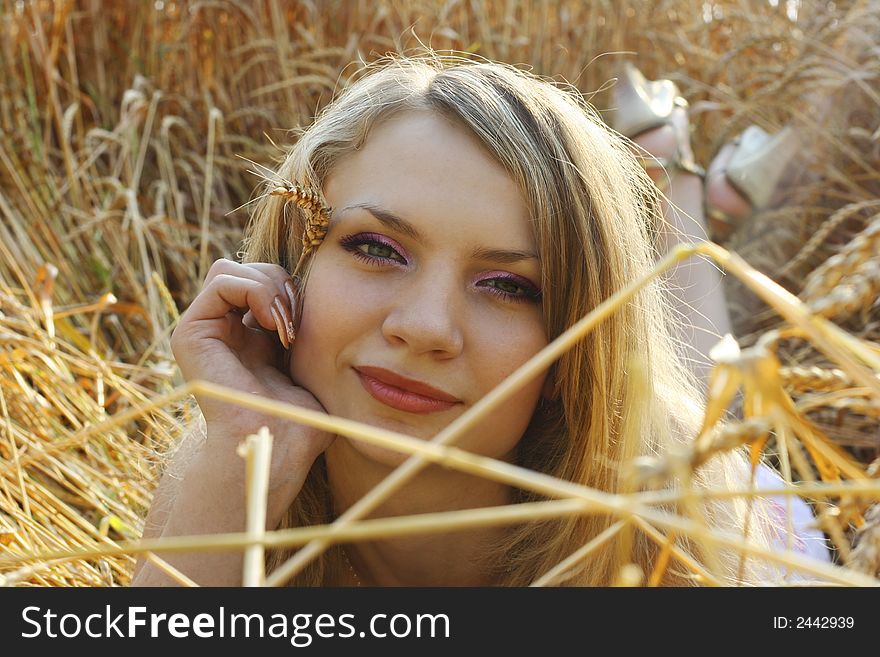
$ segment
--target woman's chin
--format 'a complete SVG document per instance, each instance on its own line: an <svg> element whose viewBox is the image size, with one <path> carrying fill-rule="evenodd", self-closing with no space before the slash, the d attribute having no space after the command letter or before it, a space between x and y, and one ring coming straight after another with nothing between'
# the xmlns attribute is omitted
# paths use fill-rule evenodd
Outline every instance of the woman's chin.
<svg viewBox="0 0 880 657"><path fill-rule="evenodd" d="M448 444L466 452L512 463L519 440L493 440L491 430L482 422ZM406 452L352 438L345 438L347 443L346 448L355 451L363 458L390 468L394 468L405 462L413 452ZM431 442L443 428L427 430L424 426L419 429L398 422L387 421L370 424L425 442Z"/></svg>
<svg viewBox="0 0 880 657"><path fill-rule="evenodd" d="M412 421L386 417L365 417L360 413L357 417L352 417L346 414L341 415L373 427L398 434L416 440L427 442L434 438L442 427L426 426L423 419L418 418ZM381 445L357 439L353 437L339 436L345 443L345 448L354 451L363 458L390 467L395 467L405 462L411 453L400 451Z"/></svg>
<svg viewBox="0 0 880 657"><path fill-rule="evenodd" d="M401 452L384 447L350 438L346 439L349 443L351 448L365 458L372 462L392 468L399 466L409 458L410 454L405 452Z"/></svg>

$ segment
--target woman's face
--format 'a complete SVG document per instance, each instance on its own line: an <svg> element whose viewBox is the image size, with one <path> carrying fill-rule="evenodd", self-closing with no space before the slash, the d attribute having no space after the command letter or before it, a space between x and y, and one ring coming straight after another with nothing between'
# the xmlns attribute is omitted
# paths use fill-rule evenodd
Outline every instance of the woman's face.
<svg viewBox="0 0 880 657"><path fill-rule="evenodd" d="M467 130L433 113L410 111L397 116L375 128L361 149L342 159L325 182L324 194L333 211L328 233L314 257L305 292L301 323L291 358L292 381L310 391L330 413L428 440L477 402L547 343L540 301L540 266L526 206L515 183ZM455 443L462 448L509 461L538 403L546 374L536 378ZM360 453L390 465L403 461L405 455L353 441Z"/></svg>

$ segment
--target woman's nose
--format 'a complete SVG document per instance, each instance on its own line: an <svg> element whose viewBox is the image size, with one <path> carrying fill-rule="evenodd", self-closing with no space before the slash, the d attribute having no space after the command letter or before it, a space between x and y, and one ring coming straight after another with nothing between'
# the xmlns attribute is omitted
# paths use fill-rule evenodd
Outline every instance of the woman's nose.
<svg viewBox="0 0 880 657"><path fill-rule="evenodd" d="M430 353L444 357L453 357L461 352L463 345L462 318L457 310L462 308L456 295L461 294L451 277L431 276L426 273L409 282L395 294L382 328L384 337L392 343L403 342L414 352L419 354Z"/></svg>

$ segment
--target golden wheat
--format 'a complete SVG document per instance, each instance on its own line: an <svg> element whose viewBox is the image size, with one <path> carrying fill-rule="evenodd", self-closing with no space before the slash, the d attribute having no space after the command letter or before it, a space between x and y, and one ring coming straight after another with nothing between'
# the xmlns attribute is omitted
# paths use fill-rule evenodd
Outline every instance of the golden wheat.
<svg viewBox="0 0 880 657"><path fill-rule="evenodd" d="M660 0L650 14L605 1L552 3L364 3L353 9L312 13L308 3L156 3L6 3L0 17L0 410L0 557L19 561L0 576L5 584L67 586L127 584L133 560L128 554L108 551L138 537L163 453L191 419L173 391L180 381L167 340L180 312L199 292L205 262L235 252L247 216L232 211L251 195L253 183L237 157L268 165L278 154L266 133L308 124L318 108L346 83L350 64L389 50L404 51L430 32L433 47L534 65L535 72L570 79L601 111L609 105L607 87L619 59L598 54L627 51L638 53L638 65L650 78L672 76L692 103L696 158L706 164L722 144L750 123L781 125L810 106L793 109L810 89L835 90L835 124L818 126L829 155L818 162L823 177L781 208L748 221L734 245L756 269L786 276L820 264L834 244L848 244L811 275L801 297L821 316L845 319L855 341L846 345L864 356L880 338L876 254L877 216L859 241L849 233L858 216L875 208L880 190L880 163L875 122L880 65L872 46L838 59L842 41L880 30L880 8L855 2L801 6L796 22L786 15L784 3L715 2L725 20L706 19L677 0ZM828 483L805 483L816 496L838 476L855 477L863 468L828 438L861 445L860 457L878 467L876 394L852 367L813 352L779 366L766 359L768 386L749 374L745 362L719 366L744 391L750 416L719 431L713 427L727 401L716 398L702 439L689 454L648 464L661 478L692 469L714 453L742 443L758 446L765 440L766 413L783 407L782 421L771 427L796 470L818 469ZM631 520L663 554L651 573L620 573L620 582L656 581L673 559L703 583L718 584L709 571L675 546L670 536L637 516ZM305 188L270 178L268 190L296 203L306 215L303 254L294 273L325 235L330 210ZM819 519L844 556L849 553L847 523L864 511L867 529L877 516L860 502L829 494L830 511ZM781 325L776 305L766 313L741 312L737 335L755 334L754 343ZM32 560L52 551L98 550L88 558ZM852 555L856 564L877 540L866 528ZM797 409L829 416L822 428L804 422ZM110 35L128 56L112 57ZM857 585L868 580L844 575L835 581ZM774 403L753 403L765 389ZM556 574L563 582L568 563Z"/></svg>

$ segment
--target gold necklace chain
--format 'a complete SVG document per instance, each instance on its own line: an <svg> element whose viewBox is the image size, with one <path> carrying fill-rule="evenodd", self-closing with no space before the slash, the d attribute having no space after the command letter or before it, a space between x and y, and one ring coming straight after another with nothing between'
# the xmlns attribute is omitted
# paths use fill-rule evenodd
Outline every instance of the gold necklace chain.
<svg viewBox="0 0 880 657"><path fill-rule="evenodd" d="M362 582L357 572L353 566L347 554L347 550L343 546L342 550L342 554L345 562L355 581L357 587L362 587Z"/></svg>

